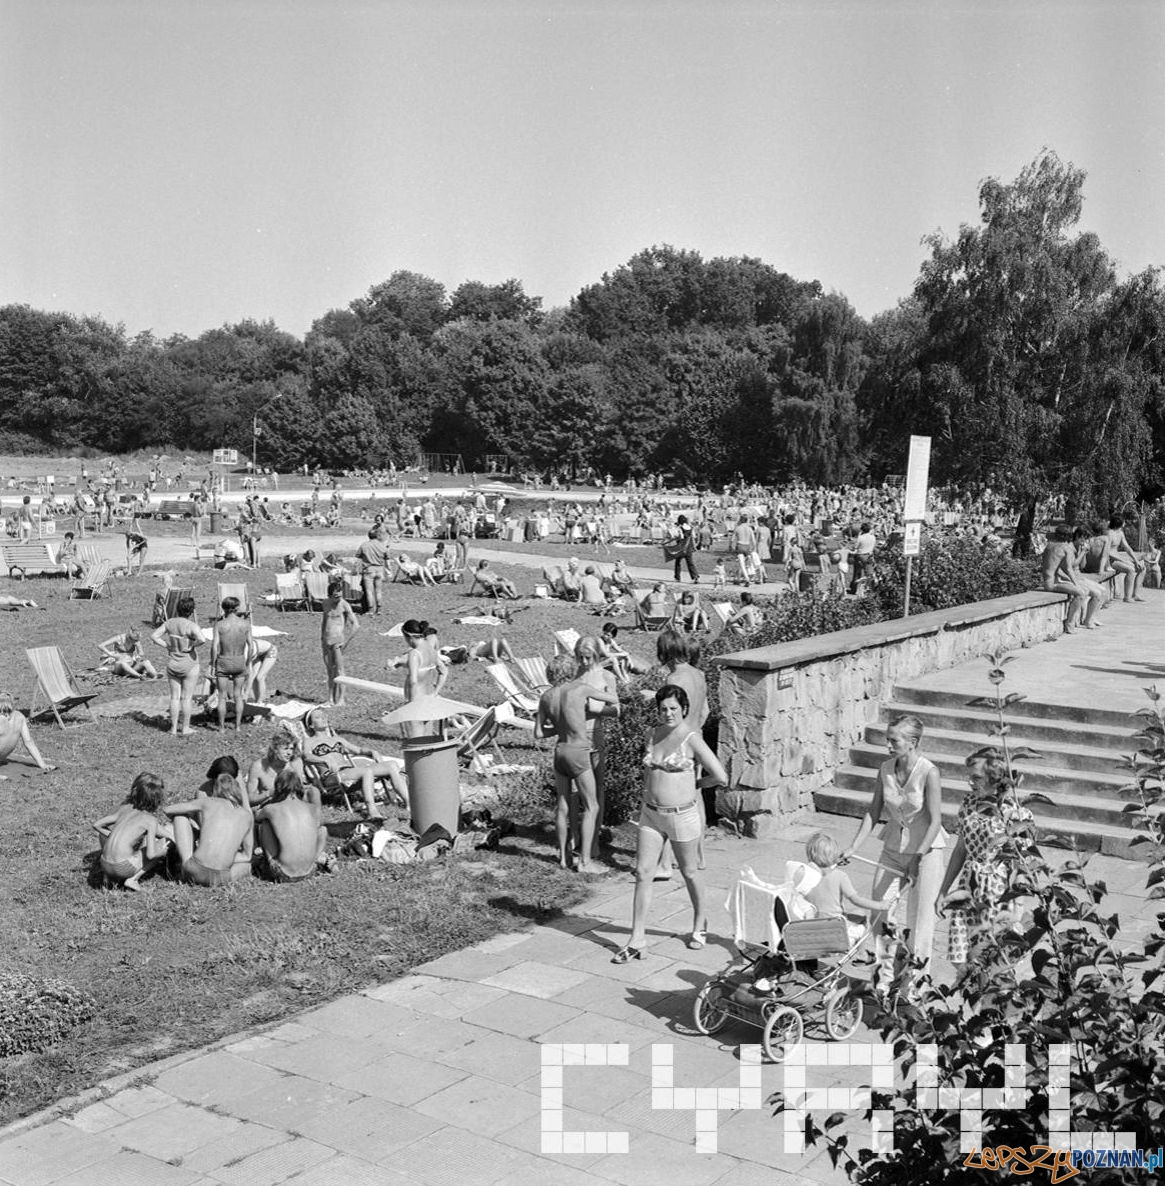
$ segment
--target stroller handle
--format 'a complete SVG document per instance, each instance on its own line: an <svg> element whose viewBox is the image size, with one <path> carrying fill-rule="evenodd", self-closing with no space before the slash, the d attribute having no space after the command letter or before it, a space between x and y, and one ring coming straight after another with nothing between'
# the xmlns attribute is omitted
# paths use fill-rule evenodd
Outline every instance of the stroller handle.
<svg viewBox="0 0 1165 1186"><path fill-rule="evenodd" d="M913 878L902 871L879 861L868 858L855 853L850 853L838 863L843 865L853 861L857 861L877 869L881 869L894 874L900 885L899 893L894 896L900 896L902 890L912 884Z"/></svg>

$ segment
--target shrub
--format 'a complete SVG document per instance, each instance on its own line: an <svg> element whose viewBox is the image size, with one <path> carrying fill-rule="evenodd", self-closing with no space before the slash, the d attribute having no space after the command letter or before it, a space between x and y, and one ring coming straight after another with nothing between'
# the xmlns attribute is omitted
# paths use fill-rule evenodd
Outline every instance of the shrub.
<svg viewBox="0 0 1165 1186"><path fill-rule="evenodd" d="M15 973L0 973L0 1057L41 1051L57 1043L73 1027L89 1019L95 1011L95 1003L86 993L63 981L43 979Z"/></svg>
<svg viewBox="0 0 1165 1186"><path fill-rule="evenodd" d="M1024 592L1039 587L1038 563L1034 560L1017 560L983 546L970 537L926 534L920 555L914 558L911 585L911 613L923 613ZM900 545L882 547L875 553L869 593L878 606L880 618L885 619L901 616L903 610L906 560Z"/></svg>
<svg viewBox="0 0 1165 1186"><path fill-rule="evenodd" d="M555 796L555 782L551 764L547 755L539 754L534 770L498 776L493 784L488 806L496 820L508 819L518 824L531 825L543 822L553 811Z"/></svg>
<svg viewBox="0 0 1165 1186"><path fill-rule="evenodd" d="M624 687L620 696L620 718L607 722L606 799L604 822L614 826L633 817L638 810L643 790L643 766L644 738L647 732L658 720L653 701L642 694L661 685L661 669Z"/></svg>

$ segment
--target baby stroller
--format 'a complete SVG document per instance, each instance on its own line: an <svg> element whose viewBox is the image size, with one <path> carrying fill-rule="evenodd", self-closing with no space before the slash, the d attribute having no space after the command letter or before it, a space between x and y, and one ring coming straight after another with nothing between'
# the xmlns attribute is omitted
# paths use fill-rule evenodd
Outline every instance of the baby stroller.
<svg viewBox="0 0 1165 1186"><path fill-rule="evenodd" d="M696 1030L709 1035L719 1032L732 1018L761 1028L764 1054L773 1062L783 1061L787 1047L801 1042L807 1025L820 1025L831 1040L844 1041L853 1035L862 1021L862 1005L854 982L864 978L853 963L866 947L873 930L868 922L860 928L839 917L817 919L804 895L821 876L815 868L796 861L788 861L785 881L779 885L767 884L746 868L727 903L734 917L734 936L739 956L728 969L708 979L697 993L692 1013Z"/></svg>

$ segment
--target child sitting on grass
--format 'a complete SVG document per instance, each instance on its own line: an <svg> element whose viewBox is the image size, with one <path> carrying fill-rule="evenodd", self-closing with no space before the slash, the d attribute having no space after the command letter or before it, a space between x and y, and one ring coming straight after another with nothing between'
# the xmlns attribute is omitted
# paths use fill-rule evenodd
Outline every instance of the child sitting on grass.
<svg viewBox="0 0 1165 1186"><path fill-rule="evenodd" d="M842 850L836 840L826 832L817 832L806 842L806 853L809 859L822 873L820 881L803 895L816 910L816 918L841 918L845 920L850 946L856 944L865 932L866 927L847 916L847 911L860 910L870 912L887 910L893 901L892 896L878 900L858 895L847 873L838 867Z"/></svg>
<svg viewBox="0 0 1165 1186"><path fill-rule="evenodd" d="M158 775L143 771L134 779L127 799L117 812L94 823L93 828L103 837L100 866L109 882L122 884L126 890L139 891L142 877L164 863L173 839L173 829L163 812L164 782Z"/></svg>

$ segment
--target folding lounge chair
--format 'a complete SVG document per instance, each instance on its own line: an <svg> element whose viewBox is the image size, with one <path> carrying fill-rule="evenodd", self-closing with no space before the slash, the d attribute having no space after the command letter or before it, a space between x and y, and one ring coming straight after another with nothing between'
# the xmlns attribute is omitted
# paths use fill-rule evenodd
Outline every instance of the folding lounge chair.
<svg viewBox="0 0 1165 1186"><path fill-rule="evenodd" d="M633 594L637 624L640 628L646 631L658 631L670 624L674 610L674 606L661 614L649 614L646 609L649 592L636 590Z"/></svg>
<svg viewBox="0 0 1165 1186"><path fill-rule="evenodd" d="M484 595L498 599L501 597L500 586L495 580L485 580L475 571L474 576L467 594L469 596L473 596L476 588L480 583L483 590Z"/></svg>
<svg viewBox="0 0 1165 1186"><path fill-rule="evenodd" d="M328 598L328 590L329 577L326 573L305 572L302 577L305 596L305 600L310 609L322 608L323 604Z"/></svg>
<svg viewBox="0 0 1165 1186"><path fill-rule="evenodd" d="M562 654L574 657L575 647L581 637L580 633L571 627L560 630L554 631L555 645L555 655Z"/></svg>
<svg viewBox="0 0 1165 1186"><path fill-rule="evenodd" d="M172 587L166 591L163 621L169 620L178 616L178 605L185 597L194 598L194 587Z"/></svg>
<svg viewBox="0 0 1165 1186"><path fill-rule="evenodd" d="M219 582L218 587L218 601L219 607L226 597L235 597L240 603L240 612L246 614L250 609L248 586L244 583L227 583Z"/></svg>
<svg viewBox="0 0 1165 1186"><path fill-rule="evenodd" d="M276 578L276 596L278 606L281 612L290 609L302 608L307 604L302 581L298 573L277 573Z"/></svg>
<svg viewBox="0 0 1165 1186"><path fill-rule="evenodd" d="M100 560L88 567L84 577L73 584L70 589L69 598L94 599L108 594L108 584L112 568L111 562L105 560Z"/></svg>
<svg viewBox="0 0 1165 1186"><path fill-rule="evenodd" d="M29 713L29 719L34 719L51 711L62 729L78 728L81 722L67 725L60 714L83 706L92 719L96 719L88 703L98 694L81 692L71 671L59 648L55 646L26 649L26 654L37 678L37 683ZM43 698L46 704L38 708L38 702Z"/></svg>
<svg viewBox="0 0 1165 1186"><path fill-rule="evenodd" d="M513 674L503 663L488 664L485 670L506 697L506 701L516 709L531 716L537 711L540 696L521 690Z"/></svg>
<svg viewBox="0 0 1165 1186"><path fill-rule="evenodd" d="M732 603L727 602L713 602L708 605L712 613L719 622L722 628L726 626L734 611Z"/></svg>
<svg viewBox="0 0 1165 1186"><path fill-rule="evenodd" d="M540 655L527 658L515 659L513 665L528 691L538 695L550 686L546 662Z"/></svg>

